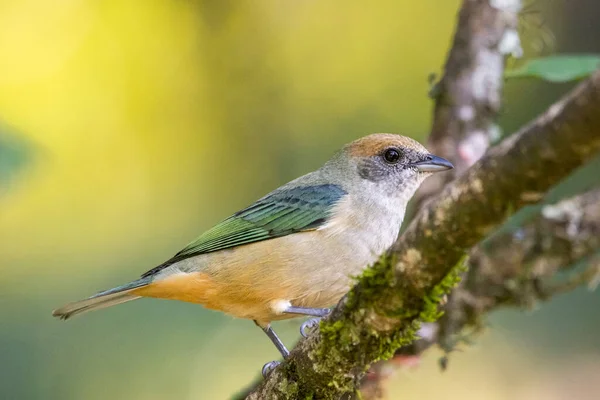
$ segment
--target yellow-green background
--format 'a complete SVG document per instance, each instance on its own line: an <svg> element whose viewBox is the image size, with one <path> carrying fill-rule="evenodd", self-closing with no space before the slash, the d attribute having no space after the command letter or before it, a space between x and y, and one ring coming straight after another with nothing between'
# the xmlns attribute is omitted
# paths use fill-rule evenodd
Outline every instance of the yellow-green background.
<svg viewBox="0 0 600 400"><path fill-rule="evenodd" d="M50 317L52 308L129 280L165 260L203 230L286 181L318 167L339 145L371 132L399 132L424 140L430 123L427 74L440 71L453 31L459 1L361 1L273 0L269 1L113 0L0 0L0 120L14 128L33 148L33 162L0 198L0 399L222 399L242 388L256 376L264 362L277 358L277 351L251 322L238 320L188 304L153 300L135 302L64 323ZM449 370L440 374L432 352L415 371L397 373L391 385L391 398L418 399L441 397L448 399L591 399L600 397L600 297L582 290L555 300L534 313L503 312L490 319L493 328L474 347L452 355ZM592 0L573 1L534 2L535 20L524 33L528 46L540 38L544 29L537 26L539 14L558 37L555 47L561 51L599 51L598 5ZM517 81L508 84L501 125L509 131L524 123L570 87ZM289 345L297 338L297 322L287 322L276 325Z"/></svg>

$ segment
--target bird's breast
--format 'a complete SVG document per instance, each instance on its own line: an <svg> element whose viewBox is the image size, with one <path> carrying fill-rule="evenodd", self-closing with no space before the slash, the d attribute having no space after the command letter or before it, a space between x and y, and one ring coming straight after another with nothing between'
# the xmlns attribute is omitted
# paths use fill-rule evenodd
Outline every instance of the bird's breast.
<svg viewBox="0 0 600 400"><path fill-rule="evenodd" d="M335 207L328 222L318 230L326 236L330 237L332 242L339 242L348 247L347 251L364 261L372 262L381 254L391 246L397 238L404 214L405 208L405 203L384 199L370 200L364 200L359 197L349 197Z"/></svg>

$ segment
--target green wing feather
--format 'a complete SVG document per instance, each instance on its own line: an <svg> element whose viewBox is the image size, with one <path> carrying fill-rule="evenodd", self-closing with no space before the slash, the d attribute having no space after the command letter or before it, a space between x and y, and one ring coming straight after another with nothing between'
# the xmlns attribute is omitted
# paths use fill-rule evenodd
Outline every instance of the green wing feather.
<svg viewBox="0 0 600 400"><path fill-rule="evenodd" d="M161 265L147 272L143 277L147 277L176 262L198 255L283 236L296 232L316 229L327 221L333 207L346 193L340 186L332 184L305 186L278 190L231 216L204 233L169 260Z"/></svg>

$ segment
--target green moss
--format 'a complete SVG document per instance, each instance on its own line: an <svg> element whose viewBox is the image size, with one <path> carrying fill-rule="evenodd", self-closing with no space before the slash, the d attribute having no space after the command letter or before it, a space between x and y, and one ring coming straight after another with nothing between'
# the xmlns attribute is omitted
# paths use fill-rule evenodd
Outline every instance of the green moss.
<svg viewBox="0 0 600 400"><path fill-rule="evenodd" d="M434 286L427 296L423 299L424 305L419 315L419 319L424 322L433 322L439 319L443 314L443 312L439 311L438 306L445 295L449 294L456 285L460 282L462 273L466 271L466 263L467 255L465 254L458 262L438 284Z"/></svg>
<svg viewBox="0 0 600 400"><path fill-rule="evenodd" d="M411 325L401 330L396 331L391 337L382 338L377 356L373 361L374 362L381 360L386 360L392 358L397 350L401 347L408 345L416 339L416 333L419 327L418 323L411 322Z"/></svg>
<svg viewBox="0 0 600 400"><path fill-rule="evenodd" d="M348 293L347 308L351 310L359 307L364 309L373 304L369 300L375 297L374 294L380 294L383 289L392 287L395 282L395 272L393 267L396 261L395 256L387 256L383 254L374 265L366 269L359 275L355 277L357 284L359 290L353 290ZM360 301L358 295L360 293Z"/></svg>
<svg viewBox="0 0 600 400"><path fill-rule="evenodd" d="M462 273L465 269L466 254L458 262L436 286L420 301L412 302L418 309L404 309L401 304L397 304L393 307L387 307L383 315L404 320L411 319L418 316L408 327L391 335L380 335L376 332L370 332L368 338L362 337L353 324L349 324L339 321L321 324L321 334L323 345L315 354L320 360L325 347L330 360L335 363L349 354L365 354L356 347L370 346L366 350L372 353L376 349L379 359L385 359L391 357L398 348L411 343L416 337L416 333L420 326L420 321L427 322L433 322L440 318L442 314L438 309L440 302L459 282ZM381 257L379 261L371 268L366 269L358 279L358 290L351 291L348 296L347 309L347 317L352 319L361 317L364 310L372 309L378 311L382 311L377 303L370 303L373 298L381 299L382 292L386 290L398 290L393 283L396 278L394 269L395 261L393 257ZM378 296L371 296L376 292Z"/></svg>
<svg viewBox="0 0 600 400"><path fill-rule="evenodd" d="M378 360L391 358L399 347L408 345L414 341L421 321L436 321L442 314L438 309L439 302L457 285L465 268L465 256L423 297L414 299L415 293L401 292L402 296L398 296L398 290L404 290L397 284L393 258L382 257L373 267L368 269L358 278L357 288L349 293L343 318L334 322L322 321L320 328L321 343L308 356L316 361L313 367L318 374L328 377L329 381L319 385L287 382L280 388L294 398L319 399L338 398L340 392L351 393L356 391L356 381L352 374L347 375L348 366L364 365ZM403 328L392 333L381 333L375 330L367 331L361 323L367 310L373 310L381 315L396 318ZM299 387L325 387L331 388L318 393L298 393ZM298 376L295 366L290 366L287 376ZM385 302L386 297L391 302Z"/></svg>
<svg viewBox="0 0 600 400"><path fill-rule="evenodd" d="M282 393L288 398L297 398L298 392L299 390L297 382L290 381L286 378L282 378L278 384L277 386L277 390Z"/></svg>
<svg viewBox="0 0 600 400"><path fill-rule="evenodd" d="M299 399L312 400L316 398L314 391L306 391L305 389L309 389L315 387L314 383L308 384L299 380L299 375L297 369L297 365L293 362L283 364L284 371L283 371L281 379L276 388L280 395L279 398L292 399Z"/></svg>
<svg viewBox="0 0 600 400"><path fill-rule="evenodd" d="M439 311L438 307L444 296L450 293L453 288L460 282L462 273L466 270L466 254L459 261L447 274L439 283L435 285L429 293L422 299L421 310L405 310L404 314L418 315L418 318L413 319L409 325L393 334L391 338L387 339L386 343L382 343L378 359L390 359L400 347L408 345L417 339L417 333L422 322L433 322L440 318L443 312Z"/></svg>
<svg viewBox="0 0 600 400"><path fill-rule="evenodd" d="M354 384L353 380L344 374L331 374L336 371L346 362L344 355L350 354L356 348L357 338L353 332L354 328L349 327L349 324L345 324L341 321L337 321L333 323L321 323L320 331L321 335L321 344L313 351L313 357L319 359L319 363L314 367L319 369L341 379L332 379L327 386L334 387L337 391L350 392L354 390Z"/></svg>

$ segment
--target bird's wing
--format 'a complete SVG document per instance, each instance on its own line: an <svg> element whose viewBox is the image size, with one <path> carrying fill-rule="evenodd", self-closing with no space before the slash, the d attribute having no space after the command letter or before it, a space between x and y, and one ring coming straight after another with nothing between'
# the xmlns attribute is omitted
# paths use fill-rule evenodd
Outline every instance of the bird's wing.
<svg viewBox="0 0 600 400"><path fill-rule="evenodd" d="M333 207L346 193L340 186L332 184L305 186L278 190L231 216L204 233L169 260L157 267L145 273L143 277L149 276L172 264L187 258L202 254L230 248L255 242L284 236L292 233L316 229L326 222Z"/></svg>

